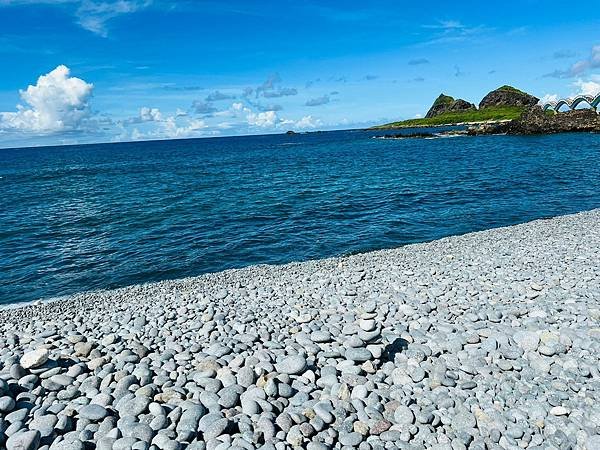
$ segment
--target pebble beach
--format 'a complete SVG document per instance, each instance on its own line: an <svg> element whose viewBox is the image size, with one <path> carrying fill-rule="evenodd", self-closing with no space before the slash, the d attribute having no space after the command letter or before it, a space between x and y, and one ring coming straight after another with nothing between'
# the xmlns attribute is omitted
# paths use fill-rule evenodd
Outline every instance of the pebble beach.
<svg viewBox="0 0 600 450"><path fill-rule="evenodd" d="M276 266L258 266L183 279L84 294L0 311L0 447L10 450L149 449L310 449L357 448L362 450L405 449L600 449L600 209L366 254Z"/></svg>

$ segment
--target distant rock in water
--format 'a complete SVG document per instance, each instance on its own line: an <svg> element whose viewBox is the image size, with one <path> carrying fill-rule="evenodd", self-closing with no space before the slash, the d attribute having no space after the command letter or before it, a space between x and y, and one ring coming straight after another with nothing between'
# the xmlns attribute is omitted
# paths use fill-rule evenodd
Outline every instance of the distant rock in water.
<svg viewBox="0 0 600 450"><path fill-rule="evenodd" d="M511 86L505 85L487 94L481 101L479 105L479 109L491 107L499 107L503 106L514 107L527 107L536 105L539 101L538 98L524 92Z"/></svg>
<svg viewBox="0 0 600 450"><path fill-rule="evenodd" d="M440 94L431 107L426 115L426 118L430 118L438 116L443 113L461 111L472 110L476 109L475 105L466 101L462 99L455 99L452 97L444 94Z"/></svg>
<svg viewBox="0 0 600 450"><path fill-rule="evenodd" d="M374 136L374 138L381 139L396 139L419 138L427 138L436 137L436 134L429 132L415 132L411 133L389 134Z"/></svg>
<svg viewBox="0 0 600 450"><path fill-rule="evenodd" d="M292 130L287 130L285 134L288 135L293 135L297 134L296 132Z"/></svg>

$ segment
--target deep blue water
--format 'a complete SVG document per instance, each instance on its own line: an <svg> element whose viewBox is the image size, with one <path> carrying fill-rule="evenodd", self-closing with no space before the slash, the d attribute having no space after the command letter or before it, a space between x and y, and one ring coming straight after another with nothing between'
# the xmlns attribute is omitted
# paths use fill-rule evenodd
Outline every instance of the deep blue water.
<svg viewBox="0 0 600 450"><path fill-rule="evenodd" d="M287 135L0 150L0 303L12 303L84 291L187 276L260 263L282 263L379 249L600 207L600 135L578 134L531 137L493 136L427 140L372 140L373 133L356 131Z"/></svg>

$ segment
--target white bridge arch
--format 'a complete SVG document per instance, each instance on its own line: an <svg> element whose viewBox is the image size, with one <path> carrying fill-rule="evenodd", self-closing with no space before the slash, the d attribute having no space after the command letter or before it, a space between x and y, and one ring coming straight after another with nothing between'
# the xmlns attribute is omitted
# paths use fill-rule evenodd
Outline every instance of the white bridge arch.
<svg viewBox="0 0 600 450"><path fill-rule="evenodd" d="M593 109L597 110L600 103L600 93L595 96L585 95L580 95L573 98L566 99L562 99L556 102L548 102L541 105L544 111L551 110L557 113L561 107L566 106L571 110L576 109L580 104L585 103L589 105Z"/></svg>

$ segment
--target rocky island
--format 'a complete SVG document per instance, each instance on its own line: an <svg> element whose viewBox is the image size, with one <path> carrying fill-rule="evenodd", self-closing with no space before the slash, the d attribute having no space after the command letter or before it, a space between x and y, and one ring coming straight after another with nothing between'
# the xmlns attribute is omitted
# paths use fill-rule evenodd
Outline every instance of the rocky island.
<svg viewBox="0 0 600 450"><path fill-rule="evenodd" d="M462 99L455 99L442 93L434 102L432 106L428 112L425 118L432 118L438 116L451 112L468 111L472 111L476 110L475 105L466 101Z"/></svg>
<svg viewBox="0 0 600 450"><path fill-rule="evenodd" d="M436 99L424 119L415 119L378 126L372 129L384 130L452 125L465 125L466 129L435 132L419 132L381 135L376 137L385 138L435 137L453 135L519 134L547 134L569 132L600 132L600 115L593 109L572 110L565 112L545 111L540 107L538 98L511 86L505 85L489 93L482 99L477 109L474 104L442 94Z"/></svg>

